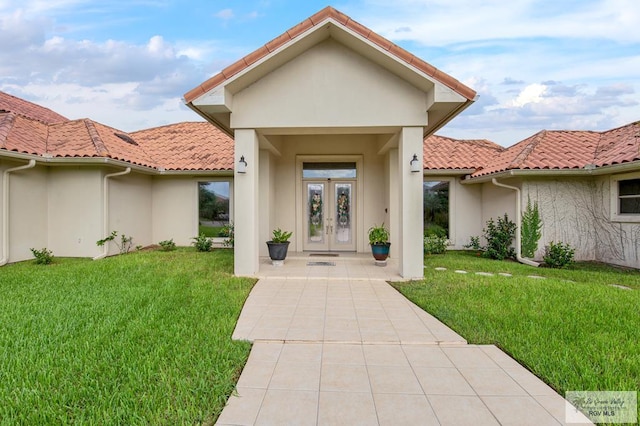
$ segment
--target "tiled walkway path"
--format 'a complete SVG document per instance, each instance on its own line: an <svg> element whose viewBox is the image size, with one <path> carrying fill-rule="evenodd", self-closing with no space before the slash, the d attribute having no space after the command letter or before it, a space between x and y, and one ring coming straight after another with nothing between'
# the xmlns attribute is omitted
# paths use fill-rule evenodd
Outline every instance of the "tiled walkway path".
<svg viewBox="0 0 640 426"><path fill-rule="evenodd" d="M562 425L565 417L565 400L527 370L494 346L467 345L464 339L410 302L382 280L280 279L259 280L246 303L234 333L234 339L252 340L254 344L249 360L239 380L237 390L218 420L217 425L466 425Z"/></svg>

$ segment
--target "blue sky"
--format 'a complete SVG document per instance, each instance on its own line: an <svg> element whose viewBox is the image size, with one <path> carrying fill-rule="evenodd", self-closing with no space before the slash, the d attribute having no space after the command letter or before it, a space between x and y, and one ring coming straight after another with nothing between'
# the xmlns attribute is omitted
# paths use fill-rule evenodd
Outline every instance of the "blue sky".
<svg viewBox="0 0 640 426"><path fill-rule="evenodd" d="M634 0L437 0L345 0L331 5L473 88L481 95L476 103L438 133L456 138L486 138L507 146L543 129L603 130L640 120L640 2ZM182 95L229 64L246 55L329 4L319 1L254 0L246 1L203 0L191 1L155 0L103 1L81 0L0 0L0 89L48 107L72 119L85 117L127 131L200 118L183 105Z"/></svg>

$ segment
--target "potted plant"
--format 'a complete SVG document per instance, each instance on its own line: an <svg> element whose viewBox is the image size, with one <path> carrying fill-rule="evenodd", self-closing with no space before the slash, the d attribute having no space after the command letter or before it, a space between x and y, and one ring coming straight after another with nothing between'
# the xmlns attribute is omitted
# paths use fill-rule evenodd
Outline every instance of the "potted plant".
<svg viewBox="0 0 640 426"><path fill-rule="evenodd" d="M289 239L292 235L292 232L282 231L279 227L273 231L272 240L266 242L269 251L269 255L274 265L281 265L286 257L288 249L289 243Z"/></svg>
<svg viewBox="0 0 640 426"><path fill-rule="evenodd" d="M375 225L369 229L368 234L373 256L376 261L381 262L385 262L389 254L390 245L389 238L389 230L384 226L383 222L380 226Z"/></svg>

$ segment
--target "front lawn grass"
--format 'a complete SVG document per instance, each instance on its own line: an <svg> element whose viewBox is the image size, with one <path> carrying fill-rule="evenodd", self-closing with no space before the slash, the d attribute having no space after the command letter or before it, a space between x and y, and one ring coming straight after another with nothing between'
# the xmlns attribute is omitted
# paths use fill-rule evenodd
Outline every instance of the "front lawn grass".
<svg viewBox="0 0 640 426"><path fill-rule="evenodd" d="M95 261L83 259L56 259L52 265L40 266L27 262L4 266L0 271L0 424L212 424L220 413L249 354L250 346L247 342L232 342L231 336L242 306L255 280L232 277L233 253L227 249L201 254L186 248L171 252L138 252Z"/></svg>
<svg viewBox="0 0 640 426"><path fill-rule="evenodd" d="M626 390L637 391L640 387L640 272L595 264L577 264L566 270L535 268L508 261L496 261L479 258L470 252L450 252L425 258L425 281L394 284L405 296L452 328L473 344L495 344L549 384L562 395L571 390ZM512 277L475 275L475 272L510 273ZM611 283L634 288L629 290L611 287ZM529 275L543 276L547 279L528 278ZM447 271L436 271L434 267L446 267ZM454 270L466 270L468 274L458 274Z"/></svg>

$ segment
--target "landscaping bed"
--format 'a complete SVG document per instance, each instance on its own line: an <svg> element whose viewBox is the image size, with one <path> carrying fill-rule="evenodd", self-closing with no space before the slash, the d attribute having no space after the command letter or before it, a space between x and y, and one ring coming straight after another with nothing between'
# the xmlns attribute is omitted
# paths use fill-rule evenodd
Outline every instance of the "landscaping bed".
<svg viewBox="0 0 640 426"><path fill-rule="evenodd" d="M145 251L95 261L84 259L56 259L52 265L44 266L24 262L3 267L0 271L0 398L0 420L4 424L212 424L220 413L248 357L250 346L247 342L232 342L231 336L243 304L256 280L232 277L233 255L231 249L198 254L194 249L183 248L173 252Z"/></svg>

